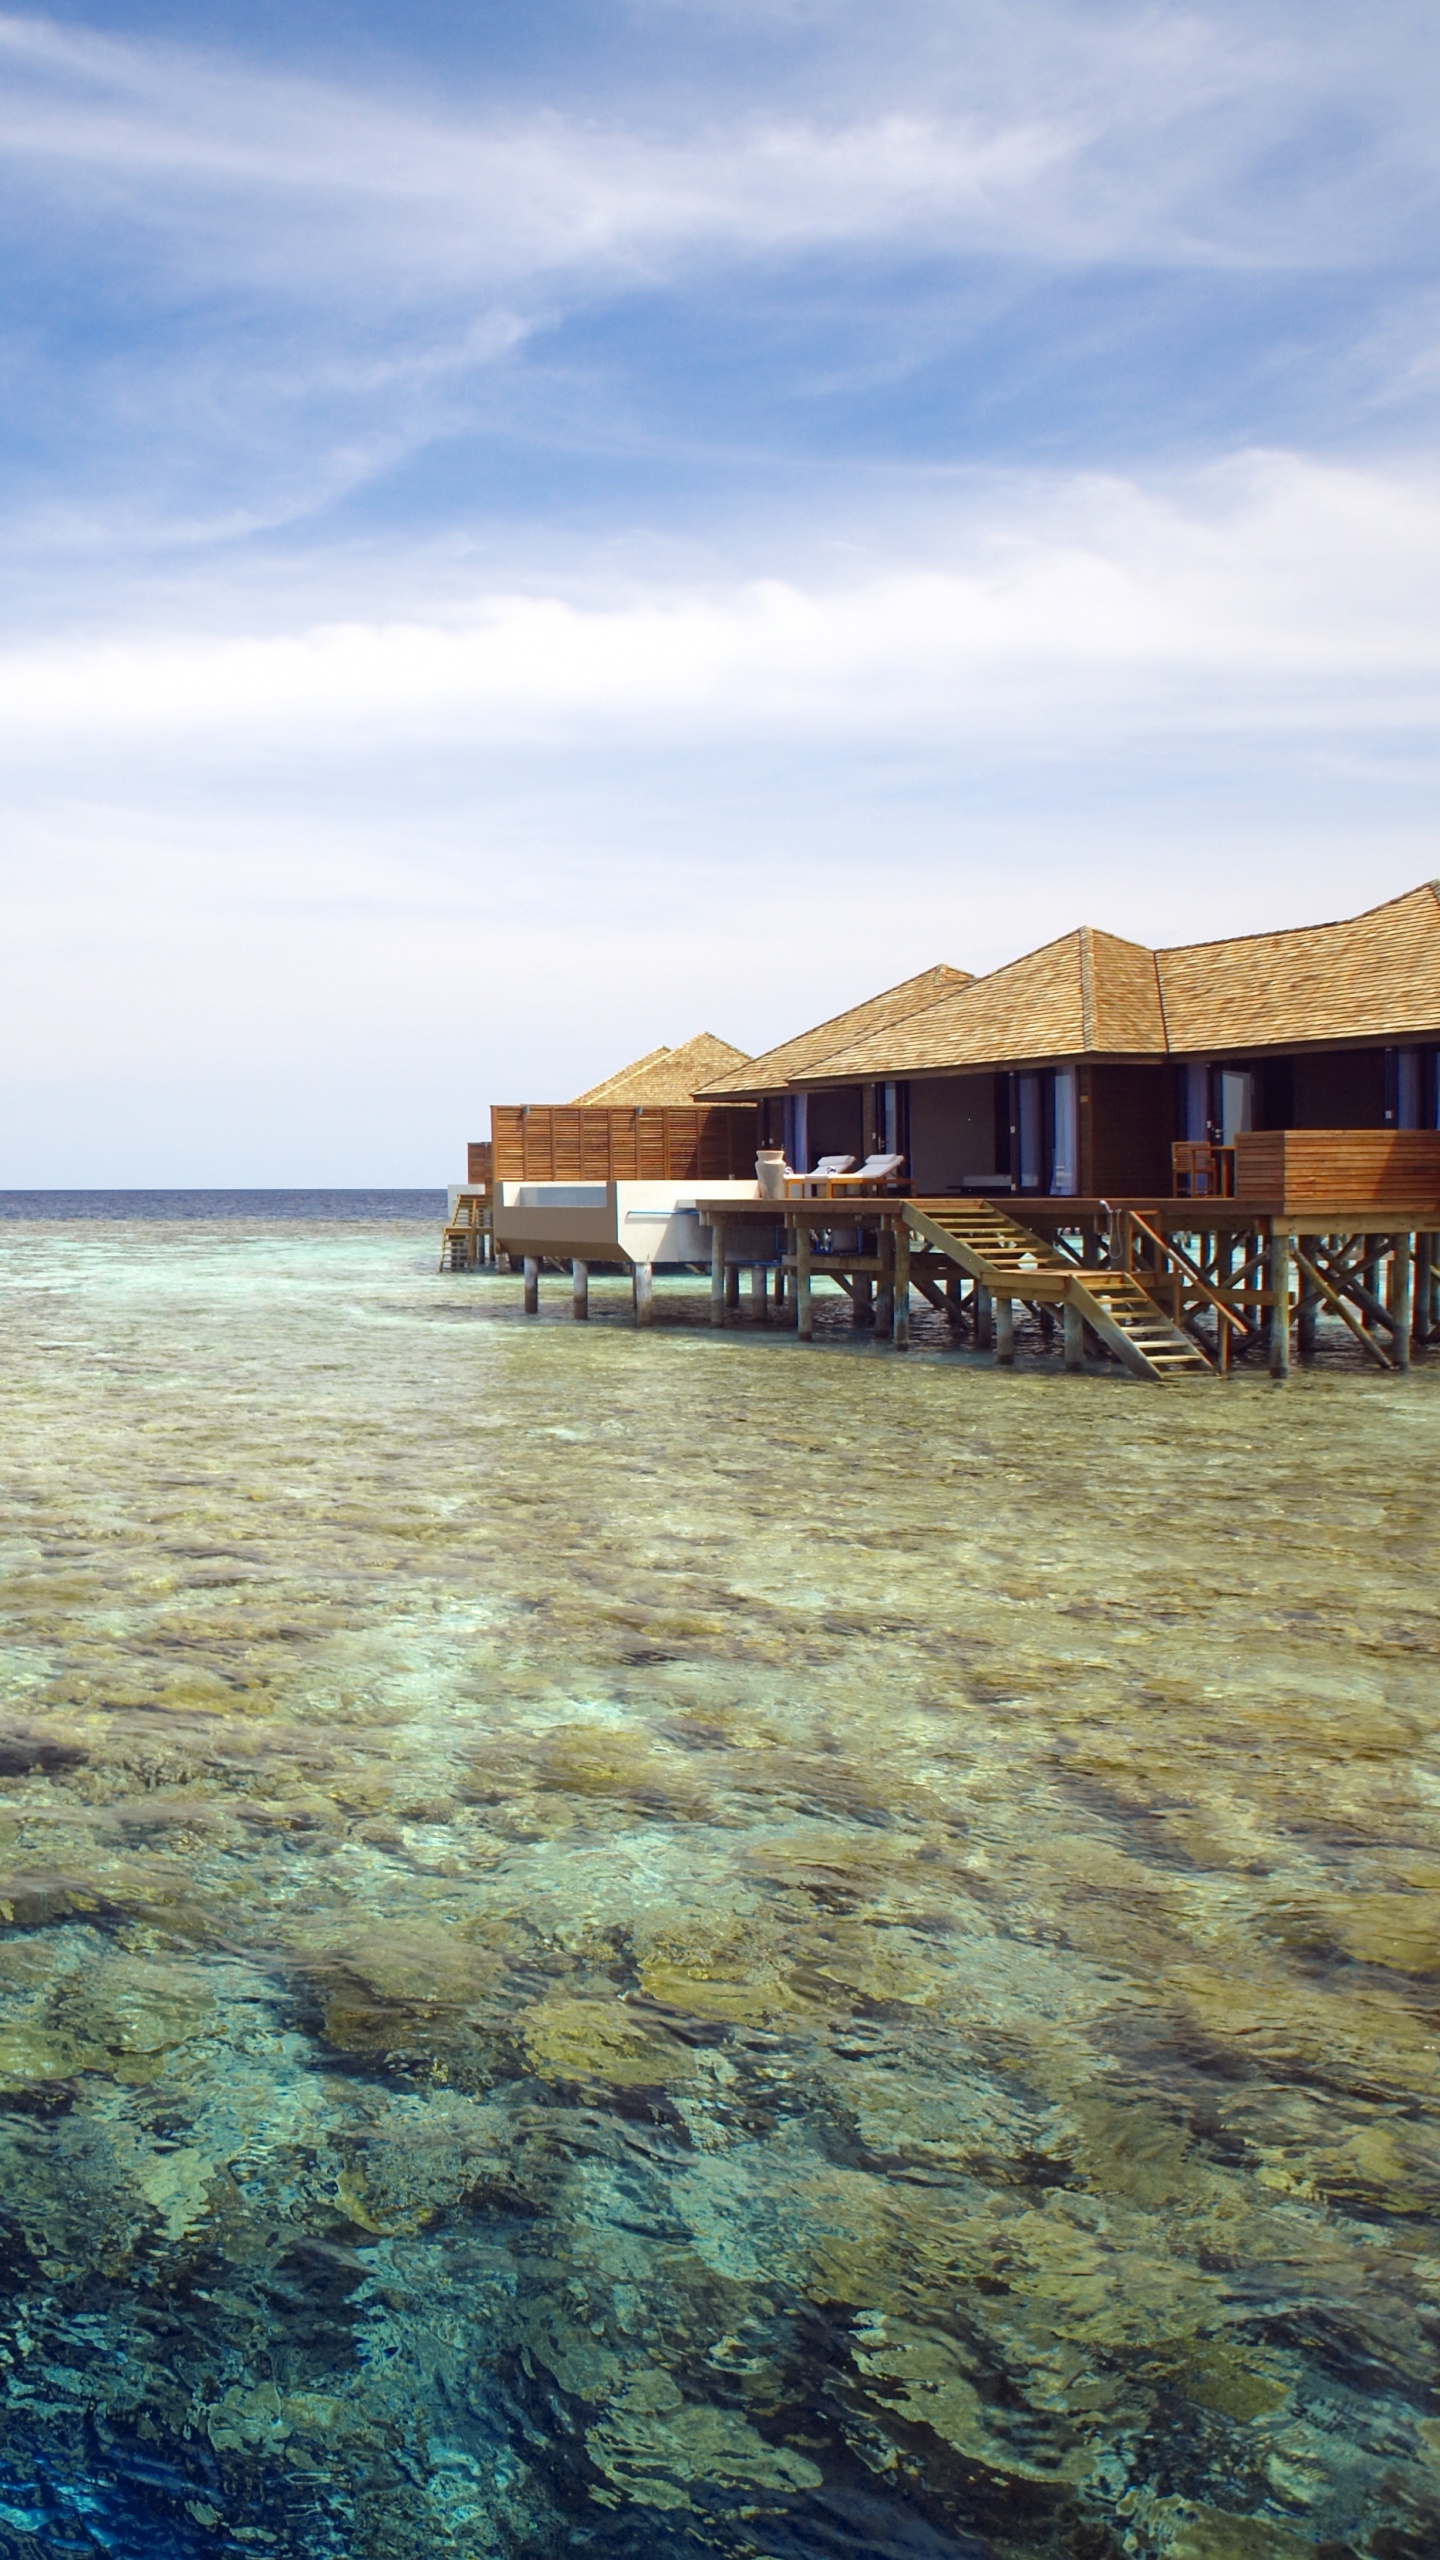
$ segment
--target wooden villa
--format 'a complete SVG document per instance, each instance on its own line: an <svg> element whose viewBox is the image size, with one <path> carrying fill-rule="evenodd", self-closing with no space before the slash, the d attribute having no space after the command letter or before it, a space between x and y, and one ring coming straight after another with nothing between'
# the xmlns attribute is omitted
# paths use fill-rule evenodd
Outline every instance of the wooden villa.
<svg viewBox="0 0 1440 2560"><path fill-rule="evenodd" d="M1438 1340L1435 1237L1440 1228L1440 884L1428 884L1348 921L1156 951L1085 927L982 977L941 964L752 1060L729 1063L696 1091L691 1109L749 1116L728 1126L721 1182L718 1134L673 1167L687 1191L682 1224L667 1231L675 1262L710 1261L715 1320L737 1313L740 1272L749 1268L757 1316L784 1309L807 1336L816 1274L838 1281L858 1323L903 1348L912 1289L944 1313L954 1338L1013 1356L1015 1308L1028 1309L1071 1364L1102 1348L1145 1376L1208 1371L1262 1353L1277 1373L1313 1354L1321 1312L1340 1320L1379 1367L1406 1367L1413 1347ZM599 1136L600 1087L572 1128L549 1114L545 1173L524 1139L534 1113L492 1114L496 1185L504 1152L519 1184L625 1180L614 1135ZM497 1228L538 1273L538 1195L498 1206ZM847 1169L865 1159L895 1167L896 1179L863 1187ZM564 1259L563 1218L546 1224L545 1255ZM591 1234L589 1259L634 1261ZM755 1180L744 1183L736 1151L754 1145Z"/></svg>
<svg viewBox="0 0 1440 2560"><path fill-rule="evenodd" d="M904 1154L917 1192L1044 1195L1048 1197L1170 1194L1176 1143L1230 1147L1241 1131L1436 1129L1436 1048L1440 1038L1440 887L1429 884L1350 921L1157 951L1084 927L982 978L937 969L712 1082L706 1098L753 1100L761 1110L762 1145L783 1145L793 1164L842 1147L860 1154L882 1143Z"/></svg>
<svg viewBox="0 0 1440 2560"><path fill-rule="evenodd" d="M563 1257L573 1261L576 1241L605 1242L609 1227L595 1225L596 1201L574 1198L574 1186L739 1180L754 1188L757 1116L752 1105L700 1104L695 1097L705 1081L743 1068L746 1053L706 1032L677 1047L653 1049L565 1105L492 1106L490 1139L469 1143L466 1181L452 1188L441 1251L441 1269L478 1269L494 1263L496 1182L500 1185L502 1211L518 1205L505 1199L505 1185L531 1193L536 1185L565 1186L564 1196L540 1204L537 1238L559 1233L553 1212L586 1210ZM658 1194L639 1223L653 1225ZM597 1259L631 1260L619 1251ZM511 1241L502 1236L499 1249L509 1254ZM685 1259L677 1253L653 1259Z"/></svg>

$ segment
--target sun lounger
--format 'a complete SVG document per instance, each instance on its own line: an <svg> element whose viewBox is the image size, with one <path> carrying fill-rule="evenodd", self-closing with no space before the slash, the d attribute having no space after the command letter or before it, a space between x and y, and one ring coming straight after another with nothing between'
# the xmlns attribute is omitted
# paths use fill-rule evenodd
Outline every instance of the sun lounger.
<svg viewBox="0 0 1440 2560"><path fill-rule="evenodd" d="M900 1154L872 1154L854 1171L835 1178L838 1184L844 1188L880 1193L903 1187L898 1179L906 1158Z"/></svg>
<svg viewBox="0 0 1440 2560"><path fill-rule="evenodd" d="M822 1171L832 1160L823 1159L812 1175L790 1177L786 1184L787 1196L844 1197L847 1192L884 1192L897 1187L896 1178L906 1159L899 1154L877 1155L869 1156L858 1169L851 1171ZM853 1164L852 1158L843 1161Z"/></svg>

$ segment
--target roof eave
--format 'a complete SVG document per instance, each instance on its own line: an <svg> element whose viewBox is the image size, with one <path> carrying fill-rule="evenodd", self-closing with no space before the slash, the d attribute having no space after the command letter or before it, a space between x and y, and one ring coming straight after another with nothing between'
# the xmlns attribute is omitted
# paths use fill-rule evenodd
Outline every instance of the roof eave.
<svg viewBox="0 0 1440 2560"><path fill-rule="evenodd" d="M1030 1072L1070 1065L1099 1064L1166 1064L1168 1052L1153 1049L1141 1050L1071 1048L1067 1050L946 1063L926 1062L898 1067L874 1067L829 1077L798 1080L791 1090L821 1090L866 1083L915 1080L924 1078L947 1079L1010 1072Z"/></svg>

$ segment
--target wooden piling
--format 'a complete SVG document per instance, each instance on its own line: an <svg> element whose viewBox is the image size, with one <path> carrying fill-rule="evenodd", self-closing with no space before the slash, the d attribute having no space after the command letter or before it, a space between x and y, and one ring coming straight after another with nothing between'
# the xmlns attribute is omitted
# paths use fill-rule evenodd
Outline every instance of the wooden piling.
<svg viewBox="0 0 1440 2560"><path fill-rule="evenodd" d="M894 1227L894 1304L892 1328L893 1346L897 1352L909 1350L909 1324L911 1236L908 1226L902 1219Z"/></svg>
<svg viewBox="0 0 1440 2560"><path fill-rule="evenodd" d="M1271 1300L1269 1346L1270 1374L1279 1382L1289 1376L1292 1288L1292 1251L1288 1233L1272 1230L1268 1257Z"/></svg>
<svg viewBox="0 0 1440 2560"><path fill-rule="evenodd" d="M1014 1324L1014 1300L1008 1297L996 1296L993 1301L993 1312L996 1360L998 1365L1013 1366L1015 1357Z"/></svg>
<svg viewBox="0 0 1440 2560"><path fill-rule="evenodd" d="M1413 1235L1407 1231L1393 1236L1390 1269L1390 1309L1394 1322L1393 1351L1397 1368L1407 1372L1410 1366L1413 1325Z"/></svg>
<svg viewBox="0 0 1440 2560"><path fill-rule="evenodd" d="M1078 1372L1084 1368L1084 1324L1080 1308L1067 1301L1062 1308L1064 1348L1064 1365L1067 1371Z"/></svg>
<svg viewBox="0 0 1440 2560"><path fill-rule="evenodd" d="M523 1295L524 1312L528 1315L537 1315L539 1303L539 1261L536 1257L526 1256L523 1263L524 1284Z"/></svg>
<svg viewBox="0 0 1440 2560"><path fill-rule="evenodd" d="M633 1284L635 1319L637 1326L649 1326L653 1321L653 1265L647 1262L637 1262L633 1267Z"/></svg>
<svg viewBox="0 0 1440 2560"><path fill-rule="evenodd" d="M1412 1320L1412 1336L1415 1346L1423 1351L1428 1342L1434 1319L1433 1312L1435 1262L1434 1250L1435 1238L1430 1232L1416 1235Z"/></svg>
<svg viewBox="0 0 1440 2560"><path fill-rule="evenodd" d="M712 1225L711 1295L710 1321L713 1327L723 1327L726 1320L726 1230L724 1222L717 1216Z"/></svg>
<svg viewBox="0 0 1440 2560"><path fill-rule="evenodd" d="M1299 1293L1296 1317L1296 1350L1299 1363L1303 1366L1313 1365L1316 1355L1318 1334L1319 1294L1308 1280L1303 1282Z"/></svg>
<svg viewBox="0 0 1440 2560"><path fill-rule="evenodd" d="M802 1216L795 1224L795 1260L796 1328L798 1340L810 1341L813 1335L813 1313L811 1279L812 1235L808 1224Z"/></svg>
<svg viewBox="0 0 1440 2560"><path fill-rule="evenodd" d="M572 1258L571 1268L572 1280L572 1315L576 1321L587 1320L589 1312L588 1299L588 1263L578 1258Z"/></svg>
<svg viewBox="0 0 1440 2560"><path fill-rule="evenodd" d="M892 1337L895 1308L895 1270L894 1229L888 1222L879 1226L878 1245L881 1267L877 1297L875 1330L877 1339L888 1340Z"/></svg>

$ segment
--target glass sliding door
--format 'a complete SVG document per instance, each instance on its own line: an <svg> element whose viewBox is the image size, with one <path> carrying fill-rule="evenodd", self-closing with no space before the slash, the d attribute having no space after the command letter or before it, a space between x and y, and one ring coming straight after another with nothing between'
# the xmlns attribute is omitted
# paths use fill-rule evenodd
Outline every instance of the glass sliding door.
<svg viewBox="0 0 1440 2560"><path fill-rule="evenodd" d="M1053 1195L1072 1196L1078 1191L1078 1077L1074 1066L1056 1070L1052 1082L1052 1129L1050 1190Z"/></svg>
<svg viewBox="0 0 1440 2560"><path fill-rule="evenodd" d="M1037 1073L1019 1074L1016 1080L1016 1132L1018 1155L1018 1189L1037 1193L1042 1189L1045 1170L1043 1148L1044 1126L1042 1079Z"/></svg>

